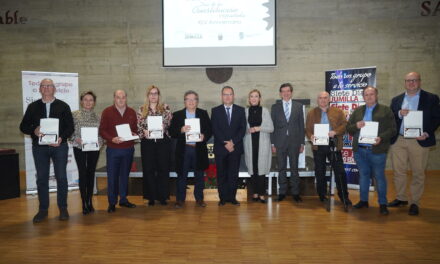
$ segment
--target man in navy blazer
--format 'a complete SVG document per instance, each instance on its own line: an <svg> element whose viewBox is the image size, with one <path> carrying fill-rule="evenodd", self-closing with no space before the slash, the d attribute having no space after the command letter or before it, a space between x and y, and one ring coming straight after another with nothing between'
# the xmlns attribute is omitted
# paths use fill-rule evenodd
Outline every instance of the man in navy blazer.
<svg viewBox="0 0 440 264"><path fill-rule="evenodd" d="M232 87L228 86L224 86L221 92L222 104L212 109L211 119L214 138L214 152L217 169L218 192L220 200L218 205L222 206L229 202L235 205L241 205L236 199L240 161L243 150L243 140L246 130L246 121L244 108L234 104L234 91Z"/></svg>
<svg viewBox="0 0 440 264"><path fill-rule="evenodd" d="M394 175L394 183L397 196L395 200L388 204L389 207L394 207L403 206L408 204L408 197L406 194L408 163L412 173L412 181L410 187L410 204L409 215L419 215L419 202L424 191L425 170L428 159L429 149L436 144L435 131L439 126L440 122L440 115L439 96L425 91L421 89L421 77L419 73L415 72L410 72L405 77L405 86L406 92L399 95L393 98L391 104L391 108L395 116L398 132L391 140L392 147L391 148L391 158ZM423 129L420 136L413 138L404 138L404 124L403 120L404 116L408 115L409 111L423 111Z"/></svg>

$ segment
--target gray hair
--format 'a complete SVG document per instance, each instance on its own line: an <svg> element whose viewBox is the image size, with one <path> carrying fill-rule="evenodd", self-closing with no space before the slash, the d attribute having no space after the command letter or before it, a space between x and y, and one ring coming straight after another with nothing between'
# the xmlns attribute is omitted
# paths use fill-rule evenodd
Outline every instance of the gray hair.
<svg viewBox="0 0 440 264"><path fill-rule="evenodd" d="M53 80L49 78L45 78L41 80L40 83L40 89L41 87L41 83L44 81L50 81L51 82L53 87L56 88Z"/></svg>
<svg viewBox="0 0 440 264"><path fill-rule="evenodd" d="M197 101L199 100L199 96L198 93L192 90L189 90L185 92L184 95L184 100L185 100L187 96L192 94L195 95Z"/></svg>

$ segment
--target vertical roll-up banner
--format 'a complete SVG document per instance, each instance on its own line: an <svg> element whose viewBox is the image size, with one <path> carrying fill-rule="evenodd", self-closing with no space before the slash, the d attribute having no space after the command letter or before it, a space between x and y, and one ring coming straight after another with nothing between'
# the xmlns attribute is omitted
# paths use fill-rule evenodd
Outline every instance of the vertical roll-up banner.
<svg viewBox="0 0 440 264"><path fill-rule="evenodd" d="M357 107L365 104L362 93L363 89L369 86L376 87L376 66L371 67L344 69L326 71L325 76L326 84L325 89L331 95L330 107L336 107L344 111L344 112L348 121L351 114ZM344 143L342 153L347 179L348 187L358 189L359 187L359 171L356 165L352 149L352 137L347 132L343 138Z"/></svg>
<svg viewBox="0 0 440 264"><path fill-rule="evenodd" d="M41 95L39 89L40 82L45 78L49 78L53 80L56 88L55 97L67 103L70 107L72 111L78 110L79 106L78 97L78 73L45 72L27 71L22 71L23 110L23 114L25 112L29 104L41 98ZM26 194L37 194L36 177L36 173L32 150L32 140L29 136L25 135L24 139L25 151L26 179ZM69 142L69 147L67 167L67 176L69 189L78 189L78 173L76 163L73 154L73 150L71 145ZM51 163L49 182L49 191L56 191L56 181L53 168L52 161Z"/></svg>

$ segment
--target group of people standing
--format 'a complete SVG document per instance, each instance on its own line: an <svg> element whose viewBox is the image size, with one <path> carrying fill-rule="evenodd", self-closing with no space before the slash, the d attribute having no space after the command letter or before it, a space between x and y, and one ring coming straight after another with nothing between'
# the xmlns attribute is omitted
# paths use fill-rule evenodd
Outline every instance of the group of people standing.
<svg viewBox="0 0 440 264"><path fill-rule="evenodd" d="M121 207L133 208L137 206L127 200L128 179L132 164L134 151L134 141L126 141L117 134L116 125L128 124L133 135L140 137L143 178L143 196L151 207L157 202L165 206L169 197L168 183L171 155L171 138L176 138L175 160L177 177L175 209L185 206L188 173L193 170L195 182L194 194L197 206L205 207L203 192L204 186L204 172L208 167L207 141L214 135L214 152L217 171L219 207L227 204L240 205L236 198L241 155L245 153L245 160L251 179L253 193L252 201L266 203L265 176L271 169L272 153L276 153L279 189L277 201L284 201L290 184L290 193L295 202L302 202L298 169L298 156L304 151L305 135L311 140L315 166L316 188L320 201L327 201L326 160L330 160L335 175L339 198L346 207L352 205L348 196L347 183L341 152L343 144L342 136L347 132L353 136L353 147L354 157L360 172L360 201L352 207L359 209L368 207L370 179L375 179L381 214L389 214L387 207L407 205L406 184L408 163L412 171L411 195L409 215L419 214L419 203L423 190L429 147L435 145L435 131L440 124L440 109L438 96L422 90L420 74L412 72L405 76L406 92L394 98L390 107L378 103L378 89L369 86L362 92L366 104L354 110L347 122L345 112L335 107L330 107L330 95L326 92L318 93L317 106L309 111L305 123L302 103L292 100L293 86L289 83L283 83L279 88L280 99L272 106L271 112L261 105L262 96L259 90L254 89L248 93L248 107L244 108L234 103L234 89L230 86L224 86L221 91L221 104L213 108L210 118L206 110L198 108L199 98L197 92L191 90L184 93L184 109L172 113L169 106L162 102L159 88L153 85L147 88L145 102L137 112L127 105L127 93L121 89L114 92L114 104L103 110L101 117L93 111L96 101L96 95L90 91L81 94L81 109L72 113L68 105L55 97L55 85L51 79L43 79L40 84L41 98L28 106L20 126L22 132L31 136L33 140L33 153L37 175L39 210L32 221L40 222L47 218L49 202L48 189L49 167L52 158L58 188L57 199L61 220L67 220L69 216L67 209L67 181L66 172L68 140L72 141L79 174L79 183L84 215L94 211L92 200L95 170L100 151L82 151L81 127L99 127L99 146L106 144L106 151L109 213L115 212L118 202ZM413 110L423 111L423 134L416 138L403 138L403 117ZM56 144L39 145L40 131L40 118L59 118L59 136ZM386 201L387 185L384 171L387 154L390 147L397 198L390 203ZM378 121L378 135L373 144L358 144L359 133L366 121ZM314 124L329 124L330 145L314 145ZM163 138L151 138L147 121L149 116L162 116ZM184 120L197 117L200 121L200 140L191 142L184 136L192 129ZM288 182L287 171L291 172Z"/></svg>

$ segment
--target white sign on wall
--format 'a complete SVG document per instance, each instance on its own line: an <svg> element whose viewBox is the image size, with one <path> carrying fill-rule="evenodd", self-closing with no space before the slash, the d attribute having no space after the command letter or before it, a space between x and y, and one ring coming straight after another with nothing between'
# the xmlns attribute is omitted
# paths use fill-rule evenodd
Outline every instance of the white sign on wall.
<svg viewBox="0 0 440 264"><path fill-rule="evenodd" d="M78 110L79 106L78 99L78 73L43 72L29 71L22 71L23 110L24 114L29 104L36 100L41 99L41 95L39 91L40 82L45 78L53 79L56 89L55 97L67 103L70 107L72 111ZM33 194L37 192L36 179L36 173L32 150L32 140L30 136L25 135L24 139L25 147L26 182L26 194ZM78 175L77 166L73 154L73 150L71 145L69 142L69 147L67 167L67 177L69 189L78 188ZM52 161L51 164L49 182L49 191L56 191L56 181L52 164Z"/></svg>

